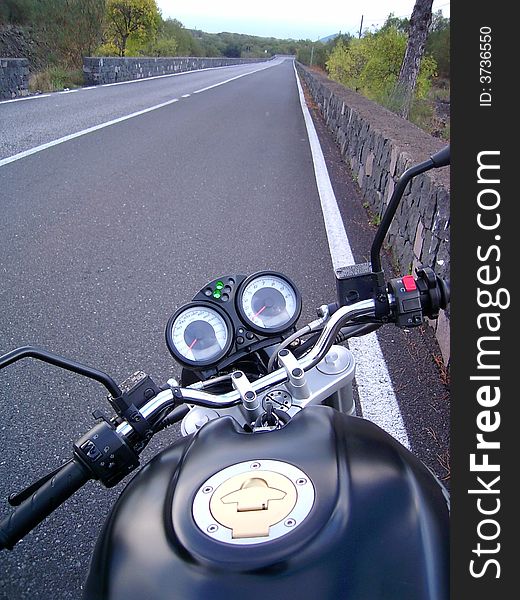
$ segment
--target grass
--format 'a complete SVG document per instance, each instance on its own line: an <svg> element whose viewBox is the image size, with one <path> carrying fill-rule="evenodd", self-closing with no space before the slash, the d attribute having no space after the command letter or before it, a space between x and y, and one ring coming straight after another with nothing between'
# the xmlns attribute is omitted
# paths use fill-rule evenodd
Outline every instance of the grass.
<svg viewBox="0 0 520 600"><path fill-rule="evenodd" d="M367 211L369 222L370 225L377 227L381 223L382 217L382 216L377 213L373 212L368 202L364 202L363 204L363 208Z"/></svg>
<svg viewBox="0 0 520 600"><path fill-rule="evenodd" d="M450 85L448 80L438 78L433 80L431 88L427 98L420 100L415 100L410 111L410 121L433 136L446 140L450 140L450 113L449 109L450 95Z"/></svg>
<svg viewBox="0 0 520 600"><path fill-rule="evenodd" d="M81 70L68 70L58 66L54 66L38 72L31 74L29 81L29 92L49 92L80 87L83 85L83 74Z"/></svg>

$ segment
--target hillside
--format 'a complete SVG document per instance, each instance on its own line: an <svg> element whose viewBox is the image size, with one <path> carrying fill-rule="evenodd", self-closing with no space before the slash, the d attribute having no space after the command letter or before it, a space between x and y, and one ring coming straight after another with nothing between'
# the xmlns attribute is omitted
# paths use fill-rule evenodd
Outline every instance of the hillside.
<svg viewBox="0 0 520 600"><path fill-rule="evenodd" d="M46 67L49 61L50 49L45 43L39 40L32 27L26 27L11 25L0 26L0 57L7 58L29 58L29 68L31 72L38 71Z"/></svg>

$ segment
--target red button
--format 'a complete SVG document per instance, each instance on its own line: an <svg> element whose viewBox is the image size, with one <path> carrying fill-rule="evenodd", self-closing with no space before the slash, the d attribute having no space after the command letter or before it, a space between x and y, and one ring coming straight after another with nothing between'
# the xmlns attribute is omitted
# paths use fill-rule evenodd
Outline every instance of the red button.
<svg viewBox="0 0 520 600"><path fill-rule="evenodd" d="M407 292L409 292L413 291L417 289L415 280L413 276L411 275L407 275L402 277L402 280L404 287Z"/></svg>

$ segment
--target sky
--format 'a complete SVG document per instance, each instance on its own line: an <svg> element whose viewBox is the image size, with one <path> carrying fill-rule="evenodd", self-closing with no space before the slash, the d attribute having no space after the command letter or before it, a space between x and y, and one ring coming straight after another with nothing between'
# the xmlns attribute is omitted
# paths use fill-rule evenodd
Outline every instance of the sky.
<svg viewBox="0 0 520 600"><path fill-rule="evenodd" d="M224 31L269 37L316 40L338 32L357 34L363 15L363 29L380 27L390 13L400 17L409 17L416 0L327 0L323 3L317 0L156 0L164 18L170 17L181 21L186 28L202 30L211 33L218 33ZM450 17L450 0L433 0L433 11L440 9L445 17Z"/></svg>

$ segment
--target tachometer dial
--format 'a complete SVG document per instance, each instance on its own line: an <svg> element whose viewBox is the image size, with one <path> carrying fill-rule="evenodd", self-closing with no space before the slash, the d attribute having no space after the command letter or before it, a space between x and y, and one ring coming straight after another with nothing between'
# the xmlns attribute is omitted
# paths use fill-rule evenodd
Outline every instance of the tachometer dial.
<svg viewBox="0 0 520 600"><path fill-rule="evenodd" d="M297 320L301 311L301 297L296 287L288 278L278 273L270 272L263 272L252 275L244 281L237 298L237 309L242 319L252 329L263 334L279 333L291 328Z"/></svg>
<svg viewBox="0 0 520 600"><path fill-rule="evenodd" d="M166 331L167 346L172 354L179 362L191 366L202 367L216 363L226 355L232 343L231 333L232 327L229 318L226 314L214 307L200 303L190 303L180 308L169 320Z"/></svg>

